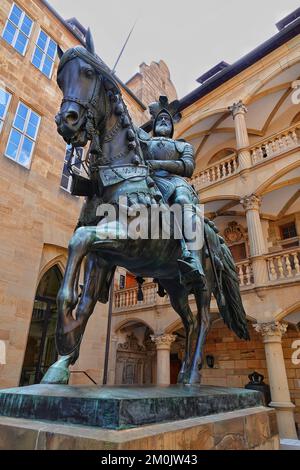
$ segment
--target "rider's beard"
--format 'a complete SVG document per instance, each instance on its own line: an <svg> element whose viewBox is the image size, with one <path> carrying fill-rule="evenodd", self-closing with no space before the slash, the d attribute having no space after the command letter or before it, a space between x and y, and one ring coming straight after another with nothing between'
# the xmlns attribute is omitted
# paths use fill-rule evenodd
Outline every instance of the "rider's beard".
<svg viewBox="0 0 300 470"><path fill-rule="evenodd" d="M161 136L168 137L170 136L172 131L171 126L167 125L157 125L155 129L156 135Z"/></svg>

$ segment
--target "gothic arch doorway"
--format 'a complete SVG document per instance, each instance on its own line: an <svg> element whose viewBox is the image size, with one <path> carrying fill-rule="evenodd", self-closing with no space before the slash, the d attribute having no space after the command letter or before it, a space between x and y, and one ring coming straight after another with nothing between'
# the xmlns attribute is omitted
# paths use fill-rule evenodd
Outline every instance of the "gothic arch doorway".
<svg viewBox="0 0 300 470"><path fill-rule="evenodd" d="M62 279L62 275L59 268L56 264L45 273L39 283L36 293L31 321L20 381L20 386L31 385L29 384L39 383L45 373L51 364L56 361L57 357L55 342L55 333L57 318L56 298Z"/></svg>

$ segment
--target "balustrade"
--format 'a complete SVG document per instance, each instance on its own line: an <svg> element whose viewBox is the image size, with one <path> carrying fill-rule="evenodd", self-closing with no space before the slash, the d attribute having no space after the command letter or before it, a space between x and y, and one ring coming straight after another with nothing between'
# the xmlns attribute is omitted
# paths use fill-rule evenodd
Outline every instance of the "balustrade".
<svg viewBox="0 0 300 470"><path fill-rule="evenodd" d="M270 281L274 281L279 280L295 278L300 277L300 248L295 248L288 251L273 254L266 257L268 265L268 269L269 277Z"/></svg>
<svg viewBox="0 0 300 470"><path fill-rule="evenodd" d="M299 133L300 131L300 124L297 124L266 139L256 144L250 148L252 160L252 164L254 165L261 162L265 159L280 155L281 154L300 145Z"/></svg>

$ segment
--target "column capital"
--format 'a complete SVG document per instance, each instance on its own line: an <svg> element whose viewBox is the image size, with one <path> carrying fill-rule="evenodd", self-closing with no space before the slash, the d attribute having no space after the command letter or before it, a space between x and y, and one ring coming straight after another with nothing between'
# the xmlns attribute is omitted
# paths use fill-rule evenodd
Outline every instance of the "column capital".
<svg viewBox="0 0 300 470"><path fill-rule="evenodd" d="M261 203L261 197L254 194L251 194L251 195L243 197L240 202L243 206L246 211L251 210L255 210L259 211L259 210Z"/></svg>
<svg viewBox="0 0 300 470"><path fill-rule="evenodd" d="M261 323L257 323L253 325L253 326L256 331L257 332L262 334L262 336L266 338L271 337L277 337L281 338L286 332L288 327L288 323L281 323L278 321L270 321L272 322Z"/></svg>
<svg viewBox="0 0 300 470"><path fill-rule="evenodd" d="M170 349L171 345L176 339L176 335L168 334L162 334L160 335L151 335L151 340L156 344L156 348L159 349Z"/></svg>
<svg viewBox="0 0 300 470"><path fill-rule="evenodd" d="M233 119L239 114L243 114L247 113L247 109L245 105L243 104L242 100L239 100L239 101L228 107L228 109L232 115Z"/></svg>

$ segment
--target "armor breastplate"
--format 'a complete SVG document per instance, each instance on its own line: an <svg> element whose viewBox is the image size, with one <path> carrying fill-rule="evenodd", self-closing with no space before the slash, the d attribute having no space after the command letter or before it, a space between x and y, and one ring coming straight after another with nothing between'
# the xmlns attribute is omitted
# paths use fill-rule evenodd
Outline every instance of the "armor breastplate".
<svg viewBox="0 0 300 470"><path fill-rule="evenodd" d="M148 152L147 159L152 160L178 160L180 157L180 155L176 148L174 140L162 137L151 138L151 141L147 142Z"/></svg>

